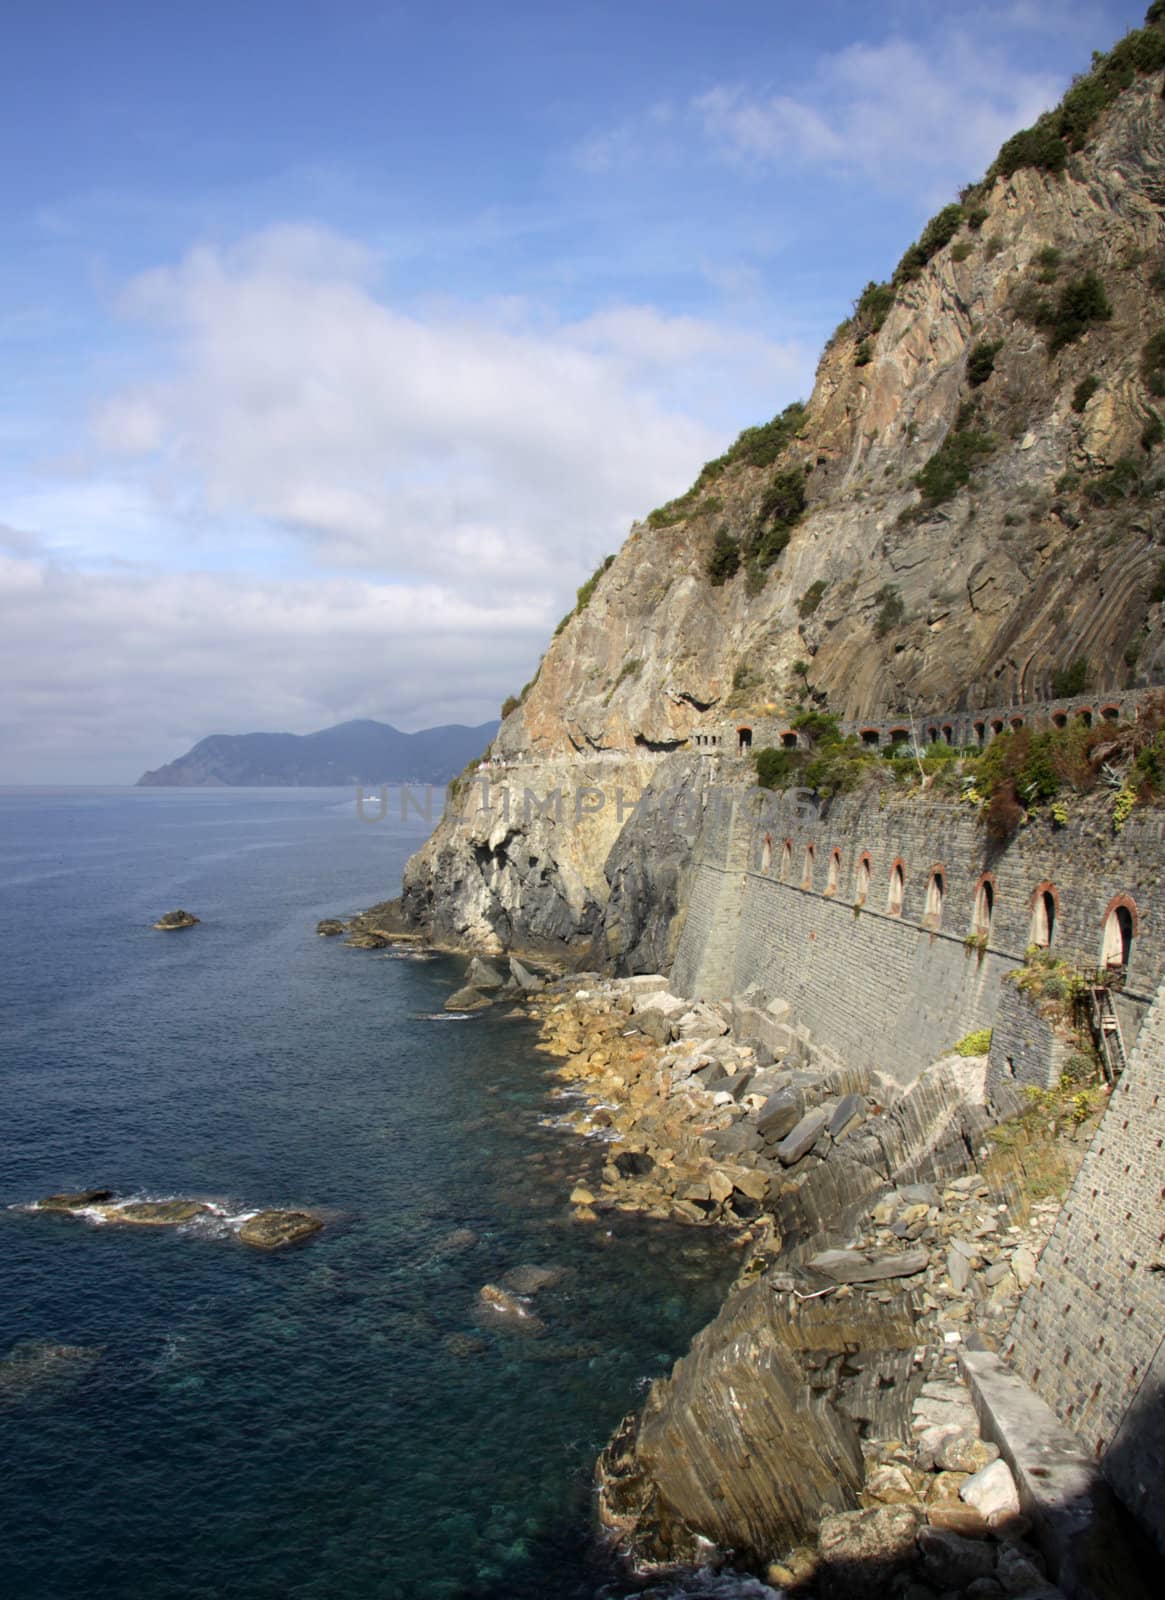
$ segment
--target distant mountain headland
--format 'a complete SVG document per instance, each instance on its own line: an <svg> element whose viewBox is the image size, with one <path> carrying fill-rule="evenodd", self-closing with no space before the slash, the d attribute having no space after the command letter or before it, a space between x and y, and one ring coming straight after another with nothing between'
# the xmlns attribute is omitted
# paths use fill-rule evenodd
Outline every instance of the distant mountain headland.
<svg viewBox="0 0 1165 1600"><path fill-rule="evenodd" d="M499 729L496 721L476 726L446 725L407 734L388 724L370 720L354 720L307 735L283 733L215 734L200 741L185 755L140 777L137 786L189 786L306 787L409 782L445 784L486 748Z"/></svg>

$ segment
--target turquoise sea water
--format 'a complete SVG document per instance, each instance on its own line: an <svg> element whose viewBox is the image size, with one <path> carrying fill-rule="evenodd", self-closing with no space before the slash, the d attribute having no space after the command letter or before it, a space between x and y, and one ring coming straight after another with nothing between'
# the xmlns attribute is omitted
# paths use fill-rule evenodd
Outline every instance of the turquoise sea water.
<svg viewBox="0 0 1165 1600"><path fill-rule="evenodd" d="M721 1238L629 1220L590 1229L568 1218L569 1183L593 1152L543 1123L558 1110L528 1023L491 1014L465 1021L434 1020L461 971L459 962L397 960L316 937L314 923L393 893L424 823L359 824L352 796L340 791L143 791L0 793L0 1590L20 1600L417 1599L590 1596L604 1578L587 1557L590 1467L608 1432L714 1311L735 1263ZM118 1229L18 1209L45 1192L98 1185L145 1196L212 1196L228 1216L264 1205L310 1205L329 1217L325 1233L274 1256L248 1250L223 1223L178 1232ZM563 1268L561 1281L537 1297L540 1338L479 1329L472 1315L477 1289L525 1262ZM158 934L149 922L179 904L204 919L190 932ZM34 1346L81 1346L84 1356L26 1364Z"/></svg>

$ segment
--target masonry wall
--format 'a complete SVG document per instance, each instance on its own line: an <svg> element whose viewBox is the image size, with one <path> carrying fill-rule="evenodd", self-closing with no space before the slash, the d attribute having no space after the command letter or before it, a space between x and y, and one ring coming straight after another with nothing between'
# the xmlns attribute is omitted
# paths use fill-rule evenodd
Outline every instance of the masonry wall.
<svg viewBox="0 0 1165 1600"><path fill-rule="evenodd" d="M1165 1548L1165 1337L1165 994L1162 990L1143 1028L1128 1067L1118 1084L1020 1306L1004 1355L1100 1459L1114 1487Z"/></svg>
<svg viewBox="0 0 1165 1600"><path fill-rule="evenodd" d="M1046 890L1055 905L1052 950L1082 967L1098 964L1106 915L1115 897L1127 896L1135 907L1136 927L1125 989L1116 1006L1130 1048L1165 970L1165 892L1161 814L1134 814L1118 836L1103 801L1081 803L1080 815L1061 830L1042 820L1031 824L1003 852L991 855L975 811L953 801L925 802L917 797L837 801L820 813L785 795L741 792L731 830L720 820L699 839L692 883L693 910L679 944L672 982L683 991L712 998L759 983L771 996L787 999L818 1041L850 1063L884 1071L905 1083L965 1034L997 1022L1002 974L1022 964L1032 933L1033 900ZM986 875L995 896L990 929L982 949L970 945L977 893ZM891 874L897 862L905 875L900 913L889 906ZM857 869L863 856L869 856L869 887L856 915ZM928 885L937 871L944 886L938 915L928 913ZM830 861L837 850L836 887L830 886ZM811 845L814 855L806 885L806 851Z"/></svg>
<svg viewBox="0 0 1165 1600"><path fill-rule="evenodd" d="M1041 1012L1039 1006L1013 983L1005 982L1001 985L993 1029L987 1083L988 1098L998 1114L1008 1116L1022 1109L1024 1088L1048 1089L1057 1085L1074 1051L1074 1041L1065 1038Z"/></svg>

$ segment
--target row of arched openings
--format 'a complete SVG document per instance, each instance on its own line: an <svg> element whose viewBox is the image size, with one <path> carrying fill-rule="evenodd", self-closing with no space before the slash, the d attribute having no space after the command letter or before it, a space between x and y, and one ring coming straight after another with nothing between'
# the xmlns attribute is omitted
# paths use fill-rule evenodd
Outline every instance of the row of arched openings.
<svg viewBox="0 0 1165 1600"><path fill-rule="evenodd" d="M1134 936L1139 929L1136 903L1130 895L1117 895L1110 903L1103 918L1100 963L1105 969L1128 968ZM1031 900L1028 944L1047 950L1053 946L1059 914L1059 896L1054 884L1046 881L1038 885ZM993 873L983 873L976 887L970 935L984 947L990 938L995 907L996 888ZM930 870L925 897L924 925L934 932L941 927L947 885L945 869L937 863ZM887 916L901 916L905 897L906 865L900 857L891 863L885 908ZM868 903L872 887L872 860L868 851L858 857L854 872L853 893L856 907ZM843 854L836 847L830 853L824 894L831 897L839 893ZM816 872L816 846L811 842L804 847L800 888L813 891ZM778 873L779 881L787 883L793 879L793 842L789 838L782 843ZM773 843L771 835L765 835L760 870L766 874L772 871Z"/></svg>

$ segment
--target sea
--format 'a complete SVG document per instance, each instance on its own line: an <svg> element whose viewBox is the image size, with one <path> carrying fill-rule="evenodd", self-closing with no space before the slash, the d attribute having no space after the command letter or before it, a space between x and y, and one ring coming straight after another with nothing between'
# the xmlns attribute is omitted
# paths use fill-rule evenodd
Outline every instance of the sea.
<svg viewBox="0 0 1165 1600"><path fill-rule="evenodd" d="M615 1214L588 1226L571 1217L571 1183L601 1163L603 1151L563 1126L569 1108L526 1019L504 1005L466 1018L443 1010L464 969L454 957L359 951L315 934L319 918L348 915L397 891L404 862L432 825L391 793L383 813L344 790L23 790L0 790L0 1592L14 1600L571 1600L639 1591L606 1568L593 1542L592 1465L607 1436L715 1312L739 1259L723 1236ZM133 1228L28 1209L39 1196L92 1186L137 1198L196 1197L213 1209L180 1229ZM530 1299L532 1332L479 1325L477 1291L528 1264L555 1269L557 1280ZM239 1219L268 1206L312 1208L327 1224L312 1240L267 1254L239 1241ZM759 1584L709 1576L651 1592L768 1594ZM179 906L202 919L186 932L155 932L152 921Z"/></svg>

